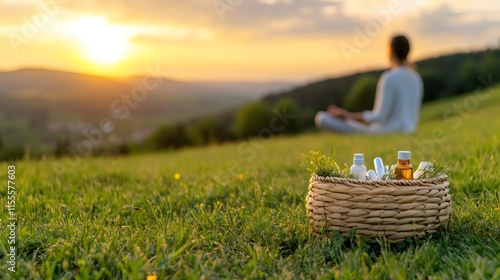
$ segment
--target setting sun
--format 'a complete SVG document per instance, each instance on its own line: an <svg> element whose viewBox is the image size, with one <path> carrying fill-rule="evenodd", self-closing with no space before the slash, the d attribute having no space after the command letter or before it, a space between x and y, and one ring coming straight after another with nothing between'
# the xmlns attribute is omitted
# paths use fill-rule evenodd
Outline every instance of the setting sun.
<svg viewBox="0 0 500 280"><path fill-rule="evenodd" d="M129 37L130 39L130 33L125 27L117 26L109 24L105 18L99 17L86 17L77 21L66 24L66 30L78 39L86 58L87 59L92 62L102 64L110 64L118 62L125 58L130 48Z"/></svg>

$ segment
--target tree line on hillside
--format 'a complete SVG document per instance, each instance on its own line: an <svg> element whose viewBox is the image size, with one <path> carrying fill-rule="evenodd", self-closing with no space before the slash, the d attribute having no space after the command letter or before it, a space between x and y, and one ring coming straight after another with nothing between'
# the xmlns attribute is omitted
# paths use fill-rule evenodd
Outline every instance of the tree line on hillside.
<svg viewBox="0 0 500 280"><path fill-rule="evenodd" d="M4 144L4 142L0 136L0 161L5 160L16 160L21 159L25 156L26 152L22 147L16 146L8 146Z"/></svg>
<svg viewBox="0 0 500 280"><path fill-rule="evenodd" d="M186 146L215 144L253 137L258 137L267 138L276 135L300 133L303 120L300 114L299 108L294 100L290 98L286 98L279 101L271 107L270 105L264 102L256 102L247 104L237 111L231 125L224 124L220 118L213 117L203 118L188 125L179 123L174 125L165 125L156 130L145 142L135 147L135 149L155 150L172 149L182 148Z"/></svg>
<svg viewBox="0 0 500 280"><path fill-rule="evenodd" d="M219 114L173 124L166 124L160 127L148 138L140 143L123 143L117 146L104 146L93 149L92 153L96 155L113 155L144 151L155 151L169 149L178 149L182 147L215 144L257 137L265 138L285 134L293 134L314 129L314 116L317 111L323 110L330 104L336 104L344 107L352 111L360 111L372 108L374 100L377 81L383 70L375 70L311 83L286 92L266 96L260 101L247 104L236 110L224 112ZM499 80L500 74L500 49L477 52L462 53L432 58L416 62L417 71L421 74L424 85L424 92L423 103L473 91L479 86L491 86L481 81ZM2 147L0 138L0 160L21 158L24 150L13 147ZM53 153L57 156L64 156L68 154L64 146L70 144L62 141Z"/></svg>

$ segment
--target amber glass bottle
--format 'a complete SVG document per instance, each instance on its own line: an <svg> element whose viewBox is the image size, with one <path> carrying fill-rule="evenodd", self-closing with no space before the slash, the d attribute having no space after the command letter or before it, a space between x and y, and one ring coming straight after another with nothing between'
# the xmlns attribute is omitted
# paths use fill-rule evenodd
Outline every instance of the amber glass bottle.
<svg viewBox="0 0 500 280"><path fill-rule="evenodd" d="M401 180L413 180L413 168L410 162L410 152L408 151L399 151L398 154L398 164L396 165L394 170L396 179Z"/></svg>

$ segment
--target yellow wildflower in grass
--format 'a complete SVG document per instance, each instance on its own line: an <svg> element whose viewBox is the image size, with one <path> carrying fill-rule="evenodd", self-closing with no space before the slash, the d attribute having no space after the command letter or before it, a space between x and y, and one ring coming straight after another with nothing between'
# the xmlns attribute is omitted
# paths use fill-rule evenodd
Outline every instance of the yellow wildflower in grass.
<svg viewBox="0 0 500 280"><path fill-rule="evenodd" d="M63 266L64 271L67 271L69 266L69 264L68 260L65 259L62 263L62 268Z"/></svg>
<svg viewBox="0 0 500 280"><path fill-rule="evenodd" d="M157 280L157 275L155 274L150 274L152 275L147 275L146 278L146 280Z"/></svg>
<svg viewBox="0 0 500 280"><path fill-rule="evenodd" d="M177 180L179 180L181 176L180 175L179 173L175 173L174 175L174 179Z"/></svg>
<svg viewBox="0 0 500 280"><path fill-rule="evenodd" d="M238 176L238 177L241 181L243 179L243 175L241 172Z"/></svg>

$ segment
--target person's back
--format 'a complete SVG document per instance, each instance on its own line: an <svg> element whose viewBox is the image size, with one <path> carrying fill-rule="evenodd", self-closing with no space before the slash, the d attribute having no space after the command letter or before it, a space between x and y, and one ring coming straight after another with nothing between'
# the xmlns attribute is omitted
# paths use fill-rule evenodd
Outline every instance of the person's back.
<svg viewBox="0 0 500 280"><path fill-rule="evenodd" d="M379 90L383 90L383 93L377 92L375 103L372 111L365 111L363 114L363 119L372 123L369 130L372 132L405 132L407 133L416 131L420 115L420 111L423 93L423 85L422 80L419 74L413 70L405 66L401 66L387 71L381 77L379 83ZM381 110L387 110L387 112L381 112Z"/></svg>

